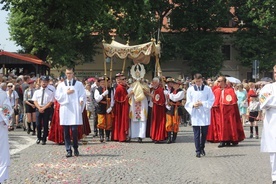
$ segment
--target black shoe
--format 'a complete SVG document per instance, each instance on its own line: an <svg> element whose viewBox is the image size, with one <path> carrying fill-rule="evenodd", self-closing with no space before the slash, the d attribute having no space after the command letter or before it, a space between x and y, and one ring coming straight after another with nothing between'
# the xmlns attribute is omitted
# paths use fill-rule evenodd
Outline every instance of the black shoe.
<svg viewBox="0 0 276 184"><path fill-rule="evenodd" d="M74 149L74 154L77 158L79 156L79 152L78 149Z"/></svg>
<svg viewBox="0 0 276 184"><path fill-rule="evenodd" d="M40 139L37 139L36 142L38 145L40 143Z"/></svg>
<svg viewBox="0 0 276 184"><path fill-rule="evenodd" d="M98 135L98 133L94 133L93 137L97 137Z"/></svg>
<svg viewBox="0 0 276 184"><path fill-rule="evenodd" d="M42 141L42 145L46 145L46 141Z"/></svg>
<svg viewBox="0 0 276 184"><path fill-rule="evenodd" d="M253 134L250 134L249 138L253 138Z"/></svg>
<svg viewBox="0 0 276 184"><path fill-rule="evenodd" d="M131 137L127 136L125 143L126 142L130 142L131 141Z"/></svg>
<svg viewBox="0 0 276 184"><path fill-rule="evenodd" d="M204 156L206 155L205 150L203 148L201 151L201 155Z"/></svg>
<svg viewBox="0 0 276 184"><path fill-rule="evenodd" d="M100 142L102 143L104 140L103 136L100 136Z"/></svg>
<svg viewBox="0 0 276 184"><path fill-rule="evenodd" d="M219 142L221 143L217 146L220 147L218 148L225 147L225 142Z"/></svg>
<svg viewBox="0 0 276 184"><path fill-rule="evenodd" d="M276 180L272 182L272 184L276 184Z"/></svg>
<svg viewBox="0 0 276 184"><path fill-rule="evenodd" d="M109 142L110 140L109 136L108 138L107 136L105 139L106 142Z"/></svg>
<svg viewBox="0 0 276 184"><path fill-rule="evenodd" d="M197 153L196 156L198 158L202 157L201 156L200 153Z"/></svg>
<svg viewBox="0 0 276 184"><path fill-rule="evenodd" d="M35 131L33 131L32 135L36 135Z"/></svg>
<svg viewBox="0 0 276 184"><path fill-rule="evenodd" d="M30 129L28 129L27 132L27 134L30 134Z"/></svg>
<svg viewBox="0 0 276 184"><path fill-rule="evenodd" d="M72 157L72 152L70 151L68 151L66 155L67 159L69 157Z"/></svg>
<svg viewBox="0 0 276 184"><path fill-rule="evenodd" d="M139 137L138 140L139 143L142 143L142 138Z"/></svg>

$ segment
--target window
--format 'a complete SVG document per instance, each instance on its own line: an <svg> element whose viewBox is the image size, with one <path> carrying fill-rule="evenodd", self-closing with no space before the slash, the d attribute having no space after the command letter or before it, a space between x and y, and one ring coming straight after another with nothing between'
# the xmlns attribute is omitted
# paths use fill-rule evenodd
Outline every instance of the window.
<svg viewBox="0 0 276 184"><path fill-rule="evenodd" d="M273 76L273 72L264 72L264 77L268 77L272 79L275 78Z"/></svg>
<svg viewBox="0 0 276 184"><path fill-rule="evenodd" d="M247 80L249 81L253 81L253 76L252 75L253 73L251 72L247 72Z"/></svg>
<svg viewBox="0 0 276 184"><path fill-rule="evenodd" d="M230 51L231 47L230 45L223 45L221 49L224 59L225 60L230 60L231 58L231 51L230 53L231 49Z"/></svg>

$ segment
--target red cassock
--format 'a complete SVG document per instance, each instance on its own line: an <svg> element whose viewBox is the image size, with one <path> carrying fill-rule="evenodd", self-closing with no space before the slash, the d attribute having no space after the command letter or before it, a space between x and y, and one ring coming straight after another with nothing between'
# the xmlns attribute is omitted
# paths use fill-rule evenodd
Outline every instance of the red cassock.
<svg viewBox="0 0 276 184"><path fill-rule="evenodd" d="M52 141L58 144L60 144L64 143L64 136L63 127L60 125L59 120L59 112L60 104L56 101L55 100L54 105L55 107L51 123L50 132L49 130L48 140ZM87 115L85 108L82 114L83 118L83 125L79 126L78 127L78 138L79 140L84 137L82 136L84 135L88 136L91 132L89 121Z"/></svg>
<svg viewBox="0 0 276 184"><path fill-rule="evenodd" d="M64 143L64 137L63 128L59 123L59 113L60 105L56 100L54 103L54 112L52 118L51 125L48 137L48 140L52 141L59 144Z"/></svg>
<svg viewBox="0 0 276 184"><path fill-rule="evenodd" d="M87 115L87 111L85 107L82 114L83 120L83 125L78 127L82 129L77 132L79 133L78 135L84 135L88 136L91 132L91 130L88 117ZM82 134L80 134L80 133L81 130Z"/></svg>
<svg viewBox="0 0 276 184"><path fill-rule="evenodd" d="M207 141L214 142L229 141L235 143L239 142L245 139L244 131L243 128L241 120L237 103L237 98L234 89L231 87L227 87L222 90L219 88L214 89L215 101L212 108L211 113L211 123L209 127L207 137Z"/></svg>
<svg viewBox="0 0 276 184"><path fill-rule="evenodd" d="M114 117L112 135L112 140L119 141L121 142L126 141L128 133L129 127L129 110L128 93L125 86L118 84L118 87L117 85L115 93L114 98L115 102L114 109Z"/></svg>
<svg viewBox="0 0 276 184"><path fill-rule="evenodd" d="M158 88L154 90L154 96L152 100L153 104L151 117L152 117L151 125L151 129L150 136L152 140L157 141L162 141L166 139L167 137L166 126L165 128L166 122L166 117L165 108L166 110L165 103L166 101L163 88L162 87L158 87Z"/></svg>

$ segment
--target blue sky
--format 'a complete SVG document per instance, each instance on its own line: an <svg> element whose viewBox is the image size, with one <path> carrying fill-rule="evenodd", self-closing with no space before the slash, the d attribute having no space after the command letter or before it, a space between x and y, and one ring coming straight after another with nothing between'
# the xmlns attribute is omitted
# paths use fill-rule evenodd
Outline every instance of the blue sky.
<svg viewBox="0 0 276 184"><path fill-rule="evenodd" d="M15 42L9 40L10 37L8 29L8 25L6 24L8 15L8 12L3 10L1 10L2 8L2 4L0 4L0 45L0 49L5 50L3 51L15 52L21 48L17 46L16 46Z"/></svg>

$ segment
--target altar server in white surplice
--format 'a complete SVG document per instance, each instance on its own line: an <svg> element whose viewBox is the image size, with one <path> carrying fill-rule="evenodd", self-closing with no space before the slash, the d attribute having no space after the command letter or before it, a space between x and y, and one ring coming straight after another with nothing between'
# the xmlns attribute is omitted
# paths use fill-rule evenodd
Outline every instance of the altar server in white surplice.
<svg viewBox="0 0 276 184"><path fill-rule="evenodd" d="M62 125L64 131L65 145L67 153L66 157L72 157L71 141L70 134L70 128L72 131L73 141L74 155L79 157L78 144L78 125L83 125L82 113L84 109L86 102L86 95L84 86L81 82L77 81L73 78L74 74L72 68L67 68L65 73L67 78L57 86L56 94L55 97L60 105L59 115L60 119L60 125Z"/></svg>
<svg viewBox="0 0 276 184"><path fill-rule="evenodd" d="M261 90L259 96L260 106L262 111L263 110L264 111L263 128L261 140L261 152L269 152L270 154L270 160L272 171L272 179L273 183L276 183L276 82L270 84L266 84ZM276 64L273 69L274 69L274 77L276 81Z"/></svg>
<svg viewBox="0 0 276 184"><path fill-rule="evenodd" d="M9 120L11 119L13 111L10 101L5 91L2 90L2 86L3 88L7 84L2 83L0 86L1 86L0 91L0 183L1 183L8 179L8 168L10 165L10 155L9 151L8 132L8 128Z"/></svg>
<svg viewBox="0 0 276 184"><path fill-rule="evenodd" d="M211 109L213 105L215 98L213 93L210 87L206 85L203 84L203 79L201 74L195 74L194 77L195 85L188 88L187 93L185 108L189 113L191 117L191 121L193 128L194 134L194 138L196 150L196 157L200 157L201 155L205 156L205 151L204 149L209 126L211 121Z"/></svg>
<svg viewBox="0 0 276 184"><path fill-rule="evenodd" d="M151 92L146 84L142 82L142 78L144 77L145 69L144 71L144 66L140 64L137 64L132 66L131 71L132 78L136 80L137 81L133 82L128 90L129 101L130 105L129 112L131 121L130 126L130 138L138 138L138 142L142 143L142 139L146 137L147 118L148 112L148 104L147 95Z"/></svg>

